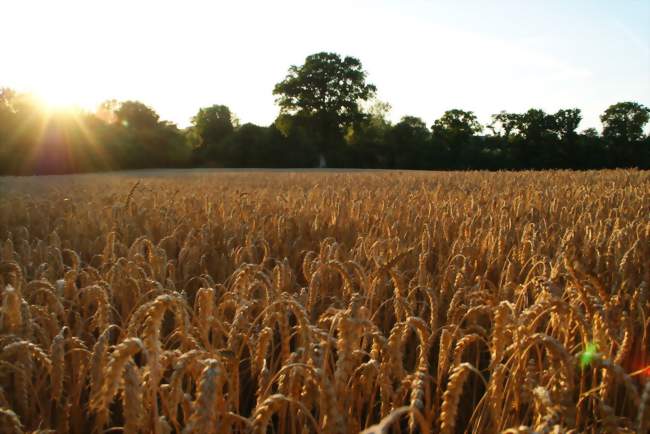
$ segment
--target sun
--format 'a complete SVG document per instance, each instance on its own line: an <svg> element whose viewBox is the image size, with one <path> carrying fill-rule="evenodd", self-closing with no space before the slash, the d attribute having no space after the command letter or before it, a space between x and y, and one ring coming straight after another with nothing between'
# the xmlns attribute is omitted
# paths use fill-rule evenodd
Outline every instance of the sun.
<svg viewBox="0 0 650 434"><path fill-rule="evenodd" d="M35 88L33 92L46 110L59 112L66 111L73 111L79 109L92 109L94 103L78 84L73 82L73 80L59 76L55 78L53 77Z"/></svg>
<svg viewBox="0 0 650 434"><path fill-rule="evenodd" d="M53 87L45 90L40 90L35 93L42 106L49 111L63 112L72 110L80 106L79 102L73 96L61 89Z"/></svg>

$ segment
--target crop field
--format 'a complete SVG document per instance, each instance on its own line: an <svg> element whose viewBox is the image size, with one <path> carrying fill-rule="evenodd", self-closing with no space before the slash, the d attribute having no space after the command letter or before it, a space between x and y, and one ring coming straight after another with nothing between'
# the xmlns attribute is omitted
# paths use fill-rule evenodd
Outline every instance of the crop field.
<svg viewBox="0 0 650 434"><path fill-rule="evenodd" d="M638 171L484 173L362 171L358 172L204 171L199 170L14 178L0 178L0 432L141 433L474 433L646 433L650 411L650 172Z"/></svg>

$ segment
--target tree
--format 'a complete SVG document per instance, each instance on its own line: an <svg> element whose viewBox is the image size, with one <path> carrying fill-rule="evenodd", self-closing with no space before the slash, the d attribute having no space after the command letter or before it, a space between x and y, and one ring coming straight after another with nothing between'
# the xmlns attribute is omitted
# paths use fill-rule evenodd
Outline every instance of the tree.
<svg viewBox="0 0 650 434"><path fill-rule="evenodd" d="M387 135L387 161L389 168L400 168L411 169L426 168L426 152L426 148L429 144L431 135L428 128L421 118L413 116L404 116L400 121L391 128Z"/></svg>
<svg viewBox="0 0 650 434"><path fill-rule="evenodd" d="M247 123L237 129L223 141L222 147L224 158L221 162L225 167L291 167L295 158L299 153L295 147L293 153L287 153L288 139L279 132L274 126L264 127Z"/></svg>
<svg viewBox="0 0 650 434"><path fill-rule="evenodd" d="M553 116L546 114L542 109L529 109L528 111L518 116L517 128L522 137L527 140L537 142L541 140L545 134L546 134L553 128Z"/></svg>
<svg viewBox="0 0 650 434"><path fill-rule="evenodd" d="M347 128L345 136L345 140L347 144L348 158L347 158L349 166L360 168L371 168L384 166L387 164L384 146L387 136L392 126L387 116L391 109L391 105L386 102L375 100L370 106L367 111L367 115Z"/></svg>
<svg viewBox="0 0 650 434"><path fill-rule="evenodd" d="M413 143L422 142L428 140L430 134L424 122L421 118L407 115L402 117L400 121L393 127L392 132L393 137L398 139L403 143Z"/></svg>
<svg viewBox="0 0 650 434"><path fill-rule="evenodd" d="M436 134L461 138L466 139L482 131L483 127L478 121L474 113L470 111L465 111L457 109L453 109L445 112L442 117L435 121L432 127L432 131Z"/></svg>
<svg viewBox="0 0 650 434"><path fill-rule="evenodd" d="M595 128L587 128L578 135L578 143L577 158L571 162L571 168L590 169L598 169L608 167L611 163L604 141L598 132Z"/></svg>
<svg viewBox="0 0 650 434"><path fill-rule="evenodd" d="M0 88L0 110L13 110L12 104L17 95L13 89L9 88L4 88Z"/></svg>
<svg viewBox="0 0 650 434"><path fill-rule="evenodd" d="M476 160L479 152L478 148L478 144L474 137L477 133L481 132L483 128L473 112L456 109L446 111L439 119L437 119L431 127L435 143L441 145L447 157L447 165L458 168L463 168L477 164Z"/></svg>
<svg viewBox="0 0 650 434"><path fill-rule="evenodd" d="M15 116L14 102L16 98L16 92L8 88L0 88L0 146L3 146L5 140L7 140L13 128L13 123Z"/></svg>
<svg viewBox="0 0 650 434"><path fill-rule="evenodd" d="M553 116L546 113L540 109L529 109L528 111L517 116L516 130L518 131L518 137L513 143L515 157L523 167L528 168L542 169L556 167L561 164L561 158L557 154L557 138L553 131L554 121Z"/></svg>
<svg viewBox="0 0 650 434"><path fill-rule="evenodd" d="M301 116L294 116L287 114L280 114L276 119L271 127L279 134L284 145L286 145L284 156L285 164L278 163L277 167L313 167L317 165L319 161L319 145L324 142L321 132L312 128L313 125L308 118ZM276 140L279 138L273 136Z"/></svg>
<svg viewBox="0 0 650 434"><path fill-rule="evenodd" d="M492 122L488 127L494 135L501 136L505 137L506 139L510 137L511 133L515 133L519 120L519 114L515 113L511 113L504 111L502 111L497 114L492 114Z"/></svg>
<svg viewBox="0 0 650 434"><path fill-rule="evenodd" d="M577 108L571 109L560 109L551 117L551 128L561 140L569 140L576 136L576 131L582 119L581 110Z"/></svg>
<svg viewBox="0 0 650 434"><path fill-rule="evenodd" d="M366 74L359 59L347 56L343 58L336 53L320 52L307 57L302 66L292 65L283 81L276 84L272 94L277 96L276 103L281 107L281 113L308 119L314 129L319 129L324 141L320 146L329 146L332 139L342 139L342 131L363 115L359 103L367 100L375 94L376 86L366 83Z"/></svg>
<svg viewBox="0 0 650 434"><path fill-rule="evenodd" d="M600 117L603 127L603 137L612 140L619 142L620 141L629 143L641 140L643 137L643 129L645 125L650 119L650 109L636 102L620 102L609 107Z"/></svg>
<svg viewBox="0 0 650 434"><path fill-rule="evenodd" d="M139 130L156 127L159 120L159 115L151 108L139 101L127 101L119 103L118 107L115 111L115 115L118 122L125 127Z"/></svg>
<svg viewBox="0 0 650 434"><path fill-rule="evenodd" d="M636 102L622 102L610 106L600 117L603 127L602 136L609 148L611 163L617 167L625 167L634 166L647 167L650 163L650 153L649 140L644 137L643 129L650 119L650 109Z"/></svg>
<svg viewBox="0 0 650 434"><path fill-rule="evenodd" d="M15 124L15 112L13 106L13 102L17 93L11 89L7 88L0 88L0 174L9 172L13 151L9 142L13 134L16 129Z"/></svg>
<svg viewBox="0 0 650 434"><path fill-rule="evenodd" d="M189 160L190 151L185 137L175 124L167 121L161 121L159 115L150 107L140 101L129 101L119 102L112 99L101 104L97 112L97 116L104 121L104 128L96 127L99 131L103 146L107 151L107 155L111 156L113 164L116 168L127 168L131 169L153 167L170 167L185 166Z"/></svg>
<svg viewBox="0 0 650 434"><path fill-rule="evenodd" d="M117 122L117 118L116 113L119 108L121 103L115 99L112 99L101 102L95 111L95 116L103 121L108 124L112 124Z"/></svg>
<svg viewBox="0 0 650 434"><path fill-rule="evenodd" d="M546 148L544 157L547 163L554 167L568 168L573 167L580 167L583 157L580 149L582 144L576 131L582 119L581 110L577 108L571 109L561 109L552 115L548 115L547 128L552 134L545 138L545 142Z"/></svg>
<svg viewBox="0 0 650 434"><path fill-rule="evenodd" d="M584 130L583 130L581 134L585 137L594 138L596 139L599 138L599 134L597 130L595 128L591 127Z"/></svg>
<svg viewBox="0 0 650 434"><path fill-rule="evenodd" d="M34 161L42 159L48 149L42 147L43 139L48 139L45 135L48 118L45 114L41 103L32 95L24 93L18 93L10 89L1 89L0 94L0 161L0 170L5 173L24 174L32 174L37 172L33 169L35 165Z"/></svg>
<svg viewBox="0 0 650 434"><path fill-rule="evenodd" d="M236 125L236 120L228 107L224 105L213 105L209 107L199 109L198 113L192 118L192 128L196 142L194 143L195 147L203 147L218 144L232 133Z"/></svg>

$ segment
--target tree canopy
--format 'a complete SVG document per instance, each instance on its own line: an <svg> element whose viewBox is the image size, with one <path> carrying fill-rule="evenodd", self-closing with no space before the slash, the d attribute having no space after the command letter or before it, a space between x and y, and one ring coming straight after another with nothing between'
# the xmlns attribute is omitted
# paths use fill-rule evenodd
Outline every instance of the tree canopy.
<svg viewBox="0 0 650 434"><path fill-rule="evenodd" d="M192 118L192 129L195 133L196 141L196 146L200 147L218 144L234 131L236 124L236 120L228 107L224 105L215 104L209 107L199 109L198 113Z"/></svg>
<svg viewBox="0 0 650 434"><path fill-rule="evenodd" d="M283 112L293 114L311 116L325 116L333 118L341 125L355 121L361 113L359 103L372 97L376 91L376 86L366 83L366 73L363 69L360 61L356 58L348 56L343 58L335 53L322 52L308 56L302 66L292 65L286 78L275 86L273 94L277 96L277 103Z"/></svg>
<svg viewBox="0 0 650 434"><path fill-rule="evenodd" d="M116 108L114 113L117 121L125 127L136 129L151 129L156 127L159 121L159 116L153 109L138 101L126 101L119 104Z"/></svg>
<svg viewBox="0 0 650 434"><path fill-rule="evenodd" d="M457 108L448 110L430 124L416 116L406 115L394 124L389 120L390 104L375 99L376 87L366 82L366 72L358 58L322 52L308 56L302 65L290 67L287 76L272 89L279 107L279 115L271 126L241 125L228 106L216 104L198 109L188 128L180 129L173 123L163 120L153 108L140 101L105 101L92 113L76 110L57 113L46 110L30 95L0 87L0 174L35 174L160 167L314 167L324 162L330 167L425 169L510 169L650 167L650 139L644 130L650 119L650 109L637 102L626 101L613 104L601 114L602 134L592 128L580 132L581 109L564 107L551 114L535 107L523 112L502 111L492 115L492 122L484 129L473 112Z"/></svg>
<svg viewBox="0 0 650 434"><path fill-rule="evenodd" d="M643 139L643 129L650 119L650 109L635 102L622 102L610 106L600 117L603 124L603 137L617 141L620 140L627 142L637 141Z"/></svg>

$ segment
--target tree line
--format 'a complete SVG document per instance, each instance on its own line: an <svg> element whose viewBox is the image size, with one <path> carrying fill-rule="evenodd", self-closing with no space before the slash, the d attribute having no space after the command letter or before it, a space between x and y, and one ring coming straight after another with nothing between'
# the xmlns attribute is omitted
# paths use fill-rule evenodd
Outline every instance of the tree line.
<svg viewBox="0 0 650 434"><path fill-rule="evenodd" d="M376 87L366 81L366 74L359 59L323 52L308 56L302 65L290 67L286 76L273 90L280 112L271 126L241 124L227 106L217 104L199 109L188 128L182 129L170 122L161 120L155 110L139 101L106 101L93 113L74 111L49 112L32 96L5 88L0 91L0 174L45 174L127 169L182 167L258 167L263 168L330 167L444 170L449 169L546 169L557 168L590 169L622 167L650 168L650 137L643 131L650 118L650 109L636 102L621 102L611 105L600 117L603 126L601 134L592 128L577 132L582 116L579 108L566 108L551 114L534 108L522 113L502 112L494 114L489 125L481 125L473 112L457 109L448 110L430 125L416 116L404 116L397 124L388 121L389 104L376 100Z"/></svg>

